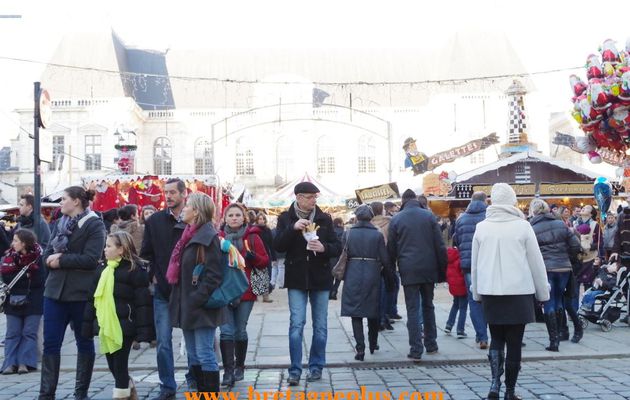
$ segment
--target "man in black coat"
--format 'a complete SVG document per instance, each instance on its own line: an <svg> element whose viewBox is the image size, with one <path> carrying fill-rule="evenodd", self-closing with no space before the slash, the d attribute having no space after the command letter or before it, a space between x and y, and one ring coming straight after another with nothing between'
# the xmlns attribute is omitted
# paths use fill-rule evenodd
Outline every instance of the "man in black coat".
<svg viewBox="0 0 630 400"><path fill-rule="evenodd" d="M447 261L446 249L437 220L431 211L423 208L412 190L406 190L402 197L403 205L401 211L392 218L388 231L388 249L391 259L397 261L404 292L407 311L407 325L409 336L410 352L407 357L420 360L423 352L423 346L421 338L419 317L421 303L424 326L424 344L429 355L438 351L434 306L433 301L435 283L441 282L445 280Z"/></svg>
<svg viewBox="0 0 630 400"><path fill-rule="evenodd" d="M313 336L309 358L309 370L308 381L321 380L322 370L325 365L325 359L327 335L327 310L329 295L333 282L329 260L341 254L341 244L335 233L331 218L316 205L319 189L311 182L301 182L295 186L296 199L287 212L282 213L278 219L276 234L273 244L276 251L286 253L285 264L285 286L288 290L290 314L289 342L291 363L287 382L292 386L299 384L302 370L302 343L307 301L310 301L313 321Z"/></svg>
<svg viewBox="0 0 630 400"><path fill-rule="evenodd" d="M35 223L33 211L34 209L34 196L30 194L25 194L20 196L19 207L20 216L18 218L18 222L15 229L27 229L32 231L36 234L38 242L43 249L47 248L50 237L50 230L44 217L40 215L38 223L38 229L36 230L34 225Z"/></svg>
<svg viewBox="0 0 630 400"><path fill-rule="evenodd" d="M153 400L175 400L177 386L174 376L174 363L172 341L172 330L169 312L169 300L171 288L166 279L166 273L171 254L176 244L181 237L186 225L180 219L180 215L185 203L186 189L184 182L179 179L170 179L165 184L164 191L167 208L152 215L145 223L145 230L140 257L150 262L150 279L154 286L154 295L153 302L155 327L157 342L157 362L160 381L160 394ZM197 385L190 370L186 377L190 385Z"/></svg>

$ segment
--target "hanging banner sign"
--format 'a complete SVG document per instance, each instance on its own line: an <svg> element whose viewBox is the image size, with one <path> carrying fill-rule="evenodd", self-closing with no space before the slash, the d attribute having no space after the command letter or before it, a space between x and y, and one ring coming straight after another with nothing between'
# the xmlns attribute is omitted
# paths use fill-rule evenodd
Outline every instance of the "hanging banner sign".
<svg viewBox="0 0 630 400"><path fill-rule="evenodd" d="M359 204L368 203L375 201L385 201L391 199L400 198L399 190L396 182L386 184L360 189L355 190L356 198Z"/></svg>
<svg viewBox="0 0 630 400"><path fill-rule="evenodd" d="M482 138L471 141L465 144L443 152L438 153L429 157L428 170L432 170L445 163L452 162L459 158L467 156L479 151L483 150L493 144L499 143L499 139L495 132Z"/></svg>
<svg viewBox="0 0 630 400"><path fill-rule="evenodd" d="M509 184L515 192L517 196L534 196L536 193L536 184ZM492 185L472 185L472 193L477 192L483 192L490 196L492 188ZM591 190L592 193L592 187Z"/></svg>

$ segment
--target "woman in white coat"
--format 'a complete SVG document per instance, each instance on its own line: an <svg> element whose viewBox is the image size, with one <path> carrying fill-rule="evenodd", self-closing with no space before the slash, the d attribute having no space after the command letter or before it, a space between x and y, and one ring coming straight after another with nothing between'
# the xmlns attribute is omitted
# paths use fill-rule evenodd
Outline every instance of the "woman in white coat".
<svg viewBox="0 0 630 400"><path fill-rule="evenodd" d="M550 298L544 261L534 232L521 211L516 207L517 201L514 190L506 183L497 183L492 188L491 197L492 205L487 208L486 219L477 225L472 246L471 273L471 289L475 300L482 302L484 313L490 329L491 339L489 358L492 374L492 381L488 399L498 399L505 360L505 380L506 390L504 399L521 399L514 391L520 368L521 354L521 345L526 324L535 321L533 295L539 301L546 301Z"/></svg>

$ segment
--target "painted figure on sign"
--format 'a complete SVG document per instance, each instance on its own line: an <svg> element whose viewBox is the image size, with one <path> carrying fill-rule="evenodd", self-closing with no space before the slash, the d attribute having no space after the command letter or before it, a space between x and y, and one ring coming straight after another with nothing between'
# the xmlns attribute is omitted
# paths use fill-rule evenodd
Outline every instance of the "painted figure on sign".
<svg viewBox="0 0 630 400"><path fill-rule="evenodd" d="M427 171L428 163L428 158L426 154L422 153L417 150L416 143L415 139L409 137L404 141L403 149L406 154L405 164L405 168L412 168L414 175L418 175L423 173Z"/></svg>

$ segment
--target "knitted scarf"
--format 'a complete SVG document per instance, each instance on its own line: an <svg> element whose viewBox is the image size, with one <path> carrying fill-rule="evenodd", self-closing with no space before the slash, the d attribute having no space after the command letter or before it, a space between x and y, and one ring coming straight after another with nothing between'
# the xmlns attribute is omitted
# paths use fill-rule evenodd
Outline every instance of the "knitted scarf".
<svg viewBox="0 0 630 400"><path fill-rule="evenodd" d="M96 310L96 316L100 329L99 334L100 350L101 354L110 354L122 348L123 337L122 330L116 311L115 301L113 296L115 279L114 274L116 269L120 263L120 259L115 260L108 260L106 268L102 271L94 296L94 306Z"/></svg>
<svg viewBox="0 0 630 400"><path fill-rule="evenodd" d="M167 281L172 285L178 284L181 270L181 258L184 248L192 238L200 226L201 225L187 225L181 237L175 246L170 258L166 274Z"/></svg>
<svg viewBox="0 0 630 400"><path fill-rule="evenodd" d="M39 264L36 262L39 258L41 256L42 250L39 244L35 244L35 249L24 254L16 251L14 249L10 248L6 251L0 265L0 275L7 275L17 273L25 266L30 264L28 271L34 271L39 268Z"/></svg>
<svg viewBox="0 0 630 400"><path fill-rule="evenodd" d="M293 204L294 206L295 212L298 218L301 219L307 219L311 222L313 222L314 218L315 218L316 208L309 212L310 211L305 211L300 209L296 200Z"/></svg>
<svg viewBox="0 0 630 400"><path fill-rule="evenodd" d="M230 241L239 251L242 251L244 246L243 237L247 229L247 225L244 225L237 229L230 228L227 224L224 228L225 239Z"/></svg>
<svg viewBox="0 0 630 400"><path fill-rule="evenodd" d="M57 232L56 236L52 239L50 243L55 253L63 253L67 251L67 247L69 240L70 235L71 235L78 225L78 222L89 213L92 211L87 207L83 212L74 217L70 217L64 214L57 223Z"/></svg>

